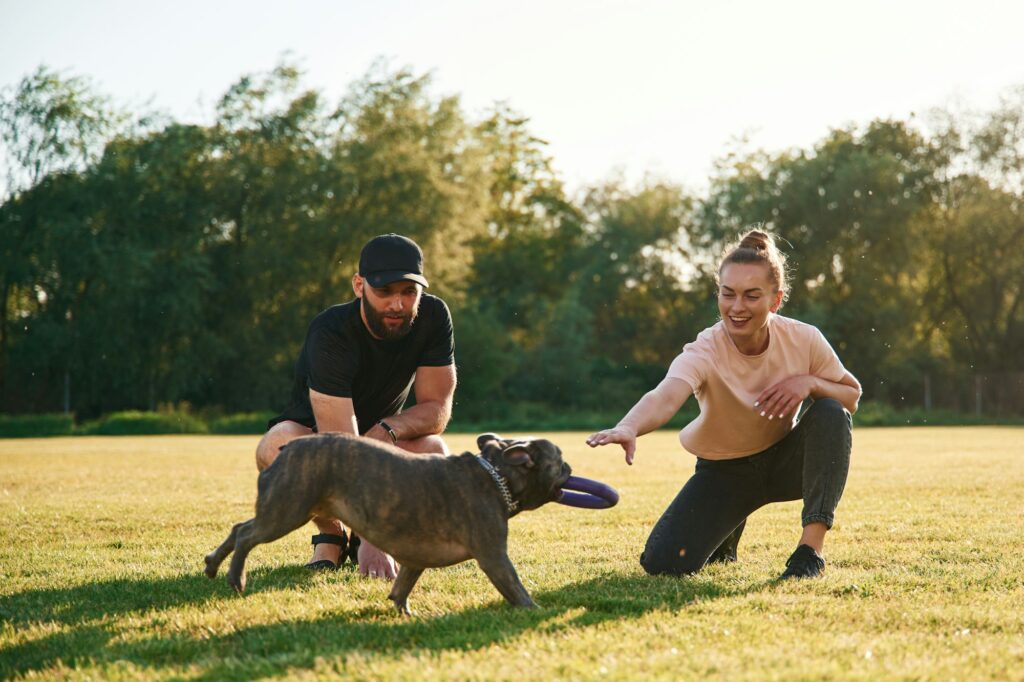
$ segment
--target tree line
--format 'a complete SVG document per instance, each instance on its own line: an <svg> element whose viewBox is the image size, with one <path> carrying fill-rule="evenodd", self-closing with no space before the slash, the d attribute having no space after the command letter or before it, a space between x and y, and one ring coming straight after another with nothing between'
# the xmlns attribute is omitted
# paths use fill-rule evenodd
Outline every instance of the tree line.
<svg viewBox="0 0 1024 682"><path fill-rule="evenodd" d="M772 153L740 147L722 154L706 190L698 193L657 177L633 185L615 178L570 194L525 116L502 104L473 119L454 96L435 95L429 76L377 64L336 103L303 84L300 70L285 62L270 72L242 77L220 98L210 124L185 124L158 113L124 111L99 92L89 80L41 68L1 93L0 124L5 187L0 212L0 412L72 411L85 418L117 410L183 403L225 413L281 408L307 323L320 309L349 299L360 246L376 233L404 233L423 245L433 291L448 301L454 315L459 378L455 417L482 419L514 409L552 411L620 411L657 382L681 346L716 319L714 268L722 247L751 225L762 224L781 236L792 267L792 293L783 313L819 326L864 385L866 400L971 409L985 392L985 409L1024 414L1024 87L1007 93L998 107L986 112L936 112L926 121L877 120L833 130L811 147Z"/></svg>

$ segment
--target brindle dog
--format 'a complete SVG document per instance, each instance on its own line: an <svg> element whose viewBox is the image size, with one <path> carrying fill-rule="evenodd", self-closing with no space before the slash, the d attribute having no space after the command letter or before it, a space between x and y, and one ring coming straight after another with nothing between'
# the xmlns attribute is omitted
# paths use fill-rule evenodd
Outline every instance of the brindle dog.
<svg viewBox="0 0 1024 682"><path fill-rule="evenodd" d="M296 439L284 446L276 460L259 475L255 518L235 525L224 542L205 558L207 576L214 578L222 561L234 550L227 581L238 593L246 589L245 560L257 544L272 542L306 524L313 516L337 518L367 541L393 556L401 567L389 596L400 613L409 615L408 596L424 569L451 565L474 558L507 602L520 607L535 607L507 554L508 519L521 511L535 509L557 498L571 471L557 446L545 439L506 440L494 434L483 434L476 440L481 454L464 453L456 456L412 454L380 442L342 434L325 434Z"/></svg>

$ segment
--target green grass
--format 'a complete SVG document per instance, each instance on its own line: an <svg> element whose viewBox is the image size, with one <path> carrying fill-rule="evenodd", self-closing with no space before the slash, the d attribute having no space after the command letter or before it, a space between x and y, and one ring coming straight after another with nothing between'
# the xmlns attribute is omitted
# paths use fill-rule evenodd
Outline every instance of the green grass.
<svg viewBox="0 0 1024 682"><path fill-rule="evenodd" d="M1024 429L1009 427L920 428L916 429L858 429L850 481L826 549L828 571L823 579L779 584L773 581L798 538L799 502L770 506L752 516L740 548L740 561L684 579L646 577L636 561L649 528L692 471L694 459L680 450L671 431L642 438L637 464L628 469L614 450L590 451L579 433L553 434L577 472L617 486L623 501L611 511L590 511L550 505L511 522L510 555L540 608L525 612L507 607L474 563L426 572L411 596L415 617L403 619L391 610L384 582L359 578L352 570L310 576L304 569L312 526L252 552L247 596L235 596L221 579L209 581L201 573L202 556L223 540L232 523L250 517L255 491L254 436L183 436L56 438L0 441L0 678L167 679L337 678L562 679L826 679L1024 679ZM471 436L450 436L453 449L469 449Z"/></svg>

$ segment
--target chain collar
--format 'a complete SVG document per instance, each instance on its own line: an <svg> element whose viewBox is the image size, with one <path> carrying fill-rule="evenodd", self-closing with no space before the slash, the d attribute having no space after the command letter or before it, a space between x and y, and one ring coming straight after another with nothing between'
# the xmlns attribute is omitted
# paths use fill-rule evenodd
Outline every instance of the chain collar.
<svg viewBox="0 0 1024 682"><path fill-rule="evenodd" d="M512 499L506 480L491 463L481 456L477 456L476 459L480 464L489 474L495 482L510 514L514 514L518 508L518 503Z"/></svg>

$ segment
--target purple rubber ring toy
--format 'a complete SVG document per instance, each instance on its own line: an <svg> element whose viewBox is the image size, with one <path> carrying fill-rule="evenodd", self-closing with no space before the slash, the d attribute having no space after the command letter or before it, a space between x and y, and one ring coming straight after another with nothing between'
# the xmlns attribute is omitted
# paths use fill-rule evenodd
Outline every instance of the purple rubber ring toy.
<svg viewBox="0 0 1024 682"><path fill-rule="evenodd" d="M609 508L616 505L619 500L619 494L610 486L595 480L574 476L570 476L563 485L559 495L555 501L561 504L580 508L599 509Z"/></svg>

